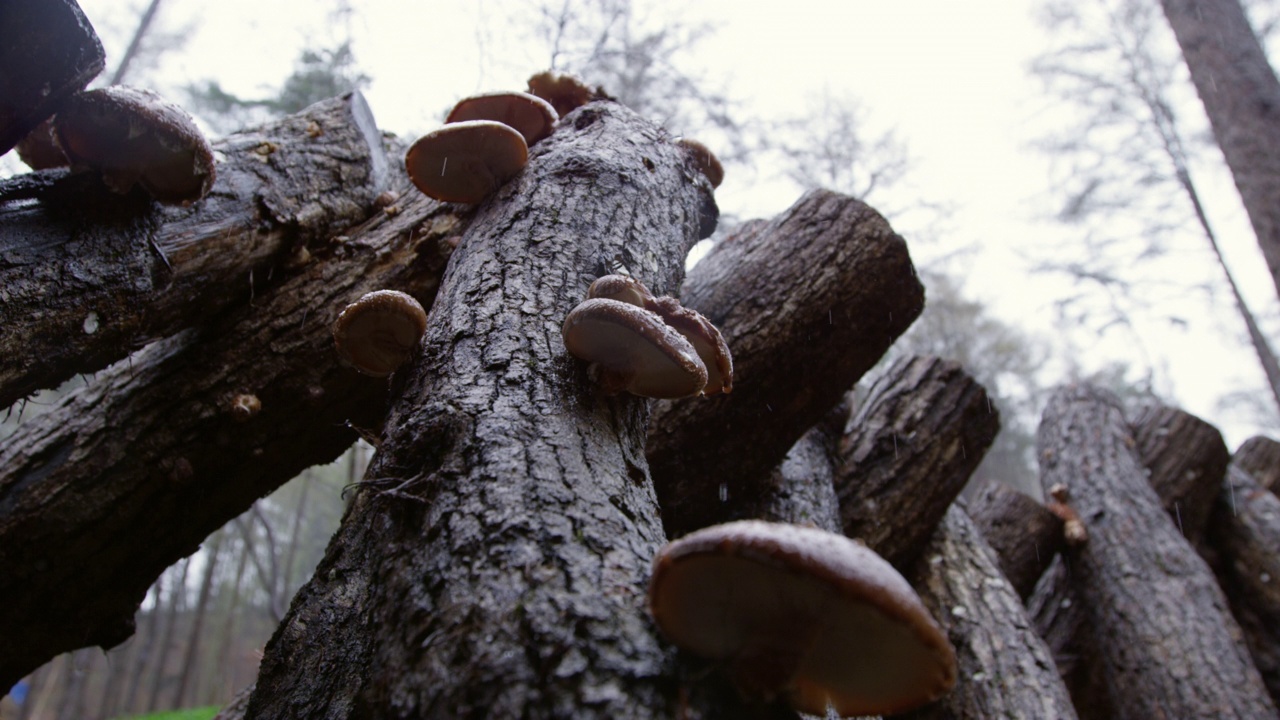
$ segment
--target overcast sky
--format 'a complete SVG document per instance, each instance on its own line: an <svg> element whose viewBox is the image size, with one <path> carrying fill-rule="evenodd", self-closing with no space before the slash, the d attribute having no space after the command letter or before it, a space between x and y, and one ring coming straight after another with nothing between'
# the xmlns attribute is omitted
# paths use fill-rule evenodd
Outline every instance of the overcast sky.
<svg viewBox="0 0 1280 720"><path fill-rule="evenodd" d="M1065 331L1053 322L1052 302L1069 287L1055 278L1028 272L1036 245L1070 241L1072 231L1046 219L1055 204L1049 188L1048 160L1030 146L1035 137L1065 120L1026 69L1047 40L1031 15L1035 2L927 0L768 3L757 12L734 0L675 3L687 21L712 20L719 30L702 44L697 69L713 84L725 83L746 112L767 118L793 114L818 92L860 98L873 130L890 128L906 143L914 162L905 192L956 208L939 241L911 248L922 260L968 246L977 250L953 268L965 274L967 293L988 304L991 313L1057 343ZM430 129L453 100L477 91L518 88L544 61L519 43L495 35L513 5L495 0L351 0L353 48L361 70L373 79L366 95L382 129L412 136ZM332 47L347 31L330 20L331 3L282 0L165 0L159 30L182 33L186 43L145 78L163 92L174 93L187 82L215 78L231 91L252 96L280 84L304 46ZM1120 333L1074 337L1086 371L1116 356L1156 367L1159 389L1173 392L1184 407L1222 427L1232 448L1258 429L1215 408L1215 400L1227 391L1264 386L1250 350L1234 341L1244 333L1236 319L1217 310L1218 323L1204 313L1185 331L1161 327L1139 328L1151 356L1132 355L1133 337ZM1256 311L1275 316L1275 292L1228 177L1217 168L1203 168L1202 179L1211 214L1234 269ZM771 216L794 202L799 190L767 166L750 173L730 173L717 195L723 211L740 216ZM145 2L138 0L80 0L103 38L110 68L115 65ZM1202 277L1209 256L1188 258L1187 272ZM1192 106L1197 124L1203 112Z"/></svg>

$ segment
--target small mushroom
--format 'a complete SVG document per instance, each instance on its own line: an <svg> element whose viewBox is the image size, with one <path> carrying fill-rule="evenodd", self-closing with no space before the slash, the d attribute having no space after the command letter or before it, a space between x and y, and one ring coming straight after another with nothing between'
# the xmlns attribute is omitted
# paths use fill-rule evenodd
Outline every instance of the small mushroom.
<svg viewBox="0 0 1280 720"><path fill-rule="evenodd" d="M656 557L649 587L649 608L662 633L675 644L695 654L725 663L736 685L746 695L770 701L786 696L796 710L825 717L829 703L839 715L867 715L902 712L939 698L955 684L956 662L953 647L904 578L877 554L846 537L818 529L757 521L740 521L699 530L665 546Z"/></svg>
<svg viewBox="0 0 1280 720"><path fill-rule="evenodd" d="M676 299L669 296L663 296L649 301L645 307L658 313L668 325L674 328L691 343L708 372L708 383L702 394L708 396L732 392L733 369L731 353L719 330L705 317L696 311L682 306Z"/></svg>
<svg viewBox="0 0 1280 720"><path fill-rule="evenodd" d="M40 170L67 166L68 162L66 157L58 146L53 136L53 118L44 121L25 136L15 147L18 157L33 170Z"/></svg>
<svg viewBox="0 0 1280 720"><path fill-rule="evenodd" d="M527 163L527 143L519 132L502 123L488 120L471 120L449 124L420 138L408 150L405 161L410 180L426 195L445 202L478 203L520 171Z"/></svg>
<svg viewBox="0 0 1280 720"><path fill-rule="evenodd" d="M640 307L647 307L655 298L645 285L638 280L629 276L617 274L611 274L597 278L590 286L588 290L588 298L606 298L616 300Z"/></svg>
<svg viewBox="0 0 1280 720"><path fill-rule="evenodd" d="M624 390L638 396L654 398L678 398L698 394L707 383L707 372L691 344L655 313L625 302L604 298L590 298L578 305L566 318L561 329L566 348L572 355L593 364L593 373L607 393L613 394Z"/></svg>
<svg viewBox="0 0 1280 720"><path fill-rule="evenodd" d="M361 373L375 377L386 377L405 363L418 345L426 329L427 316L421 305L411 296L399 291L381 290L366 294L343 310L333 324L332 331L337 351L341 359Z"/></svg>
<svg viewBox="0 0 1280 720"><path fill-rule="evenodd" d="M690 155L695 165L709 181L713 188L718 188L724 178L723 166L709 148L699 141L688 138L679 138L676 143Z"/></svg>
<svg viewBox="0 0 1280 720"><path fill-rule="evenodd" d="M446 123L452 123L475 120L487 120L500 122L520 132L528 146L532 146L539 141L550 135L559 116L550 104L537 96L521 92L497 92L474 96L460 101L447 116Z"/></svg>
<svg viewBox="0 0 1280 720"><path fill-rule="evenodd" d="M105 185L123 195L139 184L160 203L188 205L205 196L212 187L216 175L212 150L190 116L179 107L150 91L122 86L113 86L77 93L59 109L54 124L55 140L74 168L88 168L100 172Z"/></svg>
<svg viewBox="0 0 1280 720"><path fill-rule="evenodd" d="M572 74L549 70L534 75L528 81L528 89L530 93L548 102L561 117L573 110L586 104L597 97L599 93L591 89L583 80Z"/></svg>

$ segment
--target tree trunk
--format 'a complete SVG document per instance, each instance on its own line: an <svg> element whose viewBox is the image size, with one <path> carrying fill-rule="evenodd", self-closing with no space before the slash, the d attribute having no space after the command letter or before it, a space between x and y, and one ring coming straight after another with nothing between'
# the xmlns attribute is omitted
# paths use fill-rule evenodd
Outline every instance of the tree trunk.
<svg viewBox="0 0 1280 720"><path fill-rule="evenodd" d="M524 172L482 204L450 265L430 316L423 354L408 372L404 394L393 404L385 438L324 559L267 647L248 718L442 717L674 717L682 695L672 651L660 641L644 607L645 584L651 560L664 538L643 449L648 402L631 396L604 397L588 378L585 365L564 353L560 325L594 278L615 258L658 293L671 292L679 283L685 251L698 236L709 186L684 165L680 151L658 129L619 105L592 102L562 119L555 133L535 147ZM691 697L689 710L699 716L704 701Z"/></svg>
<svg viewBox="0 0 1280 720"><path fill-rule="evenodd" d="M1111 704L1117 718L1274 718L1276 711L1257 671L1240 642L1240 630L1227 611L1226 600L1203 561L1168 519L1134 451L1129 429L1114 398L1084 385L1059 389L1046 408L1037 439L1044 488L1065 483L1073 504L1088 528L1089 540L1072 551L1073 583L1085 608L1087 629L1094 637Z"/></svg>
<svg viewBox="0 0 1280 720"><path fill-rule="evenodd" d="M1263 488L1275 492L1280 485L1280 442L1261 436L1256 436L1245 441L1237 450L1231 461L1251 476Z"/></svg>
<svg viewBox="0 0 1280 720"><path fill-rule="evenodd" d="M1245 641L1273 699L1280 703L1280 553L1280 498L1258 486L1255 480L1234 462L1220 491L1209 526L1209 543L1217 552L1219 578L1235 617L1243 628Z"/></svg>
<svg viewBox="0 0 1280 720"><path fill-rule="evenodd" d="M973 521L979 528L985 540L995 553L1001 570L1022 600L1028 598L1042 575L1064 546L1063 521L1035 499L1002 483L989 481L975 494L968 508Z"/></svg>
<svg viewBox="0 0 1280 720"><path fill-rule="evenodd" d="M429 306L465 211L441 205L415 193L400 201L396 214L380 213L327 246L298 274L245 305L226 312L200 330L159 342L105 371L43 415L22 424L0 449L0 596L11 599L0 607L0 634L8 646L0 658L0 683L21 676L59 652L88 644L115 646L132 632L133 616L148 587L164 568L194 551L206 536L306 467L331 461L357 438L354 428L377 428L385 413L388 383L362 376L338 363L329 326L337 311L366 292L389 287L407 291ZM259 398L262 411L242 423L232 415L229 405L239 393Z"/></svg>
<svg viewBox="0 0 1280 720"><path fill-rule="evenodd" d="M147 623L137 636L140 646L130 666L128 689L121 710L126 713L140 712L139 700L142 682L155 649L159 635L159 624L166 577L170 573L166 571L157 577L150 591L154 593L154 605L147 615Z"/></svg>
<svg viewBox="0 0 1280 720"><path fill-rule="evenodd" d="M753 222L721 241L690 273L681 292L682 302L709 318L722 331L735 357L734 392L708 399L660 403L655 409L647 451L668 534L674 537L701 527L743 517L735 508L759 507L758 497L768 492L769 476L790 449L880 357L921 312L924 294L903 241L880 215L862 202L827 191L811 191L771 222ZM729 502L720 501L722 484Z"/></svg>
<svg viewBox="0 0 1280 720"><path fill-rule="evenodd" d="M777 468L771 473L766 492L754 498L759 504L754 507L738 507L743 517L756 518L774 522L806 525L841 534L839 510L833 482L835 454L852 406L843 400L793 445ZM729 502L726 491L725 501Z"/></svg>
<svg viewBox="0 0 1280 720"><path fill-rule="evenodd" d="M153 712L160 708L160 696L168 674L168 663L178 616L185 605L187 575L190 567L190 556L181 562L181 568L177 580L171 587L168 606L164 608L164 625L157 643L157 651L152 672L150 693L145 708L146 712ZM158 613L161 609L158 605L156 609Z"/></svg>
<svg viewBox="0 0 1280 720"><path fill-rule="evenodd" d="M105 55L101 44L92 26L74 0L6 0L0 7L0 86L5 90L0 100L0 155L5 154L34 128L56 111L58 104L83 88L104 69Z"/></svg>
<svg viewBox="0 0 1280 720"><path fill-rule="evenodd" d="M0 316L7 318L0 326L0 408L36 390L51 387L76 374L99 370L149 342L210 319L236 304L251 302L300 268L302 252L319 253L336 233L369 217L374 199L388 183L388 163L378 130L363 97L355 93L316 104L299 114L261 128L234 134L214 147L224 159L217 164L218 176L210 195L188 208L164 207L149 201L136 203L93 187L72 176L58 192L50 191L42 203L0 204Z"/></svg>
<svg viewBox="0 0 1280 720"><path fill-rule="evenodd" d="M1067 720L1077 716L1044 642L1035 632L1018 595L1000 573L995 555L964 510L953 504L909 574L912 583L957 650L957 686L941 700L903 716L914 720L952 718L1049 718Z"/></svg>
<svg viewBox="0 0 1280 720"><path fill-rule="evenodd" d="M1239 0L1161 0L1165 14L1174 31L1218 143L1229 166L1277 289L1280 294L1280 86Z"/></svg>
<svg viewBox="0 0 1280 720"><path fill-rule="evenodd" d="M868 397L850 423L850 431L842 440L835 481L845 535L860 539L900 569L908 567L927 542L953 500L963 488L999 431L999 418L983 387L954 363L935 358L915 357L898 360L873 386Z"/></svg>
<svg viewBox="0 0 1280 720"><path fill-rule="evenodd" d="M1230 458L1230 453L1219 431L1200 418L1172 407L1155 405L1144 408L1131 422L1138 457L1149 472L1149 481L1178 530L1195 546L1200 544L1209 515L1220 492Z"/></svg>
<svg viewBox="0 0 1280 720"><path fill-rule="evenodd" d="M190 690L193 679L197 672L200 645L210 598L212 594L216 570L225 531L220 531L214 535L206 554L204 572L185 647L179 679L173 696L175 709L191 705Z"/></svg>

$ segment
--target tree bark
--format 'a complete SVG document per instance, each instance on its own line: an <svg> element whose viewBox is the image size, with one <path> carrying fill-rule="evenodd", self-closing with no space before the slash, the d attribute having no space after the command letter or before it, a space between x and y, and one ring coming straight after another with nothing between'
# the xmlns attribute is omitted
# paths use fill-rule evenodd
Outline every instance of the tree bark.
<svg viewBox="0 0 1280 720"><path fill-rule="evenodd" d="M1043 640L1037 635L1016 592L1002 575L993 550L986 544L976 526L961 507L952 504L913 569L909 578L935 619L939 621L957 651L957 686L941 700L902 716L916 720L939 718L1076 718L1076 714Z"/></svg>
<svg viewBox="0 0 1280 720"><path fill-rule="evenodd" d="M985 482L967 506L972 519L995 554L1001 570L1022 600L1028 598L1042 575L1064 546L1063 521L1035 499L1000 482Z"/></svg>
<svg viewBox="0 0 1280 720"><path fill-rule="evenodd" d="M104 50L92 26L74 0L7 0L0 7L0 86L5 90L0 96L0 155L5 154L33 129L56 111L58 105L69 96L81 90L104 69L105 61Z"/></svg>
<svg viewBox="0 0 1280 720"><path fill-rule="evenodd" d="M525 171L481 205L446 274L430 317L424 348L388 418L386 437L324 558L268 645L248 718L445 717L674 717L681 708L673 652L660 641L643 605L651 558L664 539L643 449L648 402L626 395L605 398L588 378L584 364L566 355L559 332L563 320L608 263L617 258L658 294L678 286L685 252L697 237L709 186L684 165L678 148L658 129L619 105L597 101L564 117L551 137L535 146ZM689 712L701 716L701 703L691 698Z"/></svg>
<svg viewBox="0 0 1280 720"><path fill-rule="evenodd" d="M655 409L647 451L668 534L674 537L698 528L743 517L735 508L758 507L771 473L790 449L882 355L923 309L923 292L903 241L873 209L851 198L820 190L807 193L788 210L768 223L754 222L723 240L691 271L680 293L683 303L705 315L720 329L734 354L735 378L733 393L709 398L660 403ZM723 484L730 502L719 499Z"/></svg>
<svg viewBox="0 0 1280 720"><path fill-rule="evenodd" d="M1036 438L1045 489L1059 483L1067 485L1073 504L1088 528L1089 540L1072 551L1073 582L1087 613L1085 628L1094 636L1110 702L1117 718L1274 718L1276 710L1257 671L1241 644L1240 630L1227 611L1226 600L1203 561L1168 520L1133 448L1134 443L1116 399L1088 386L1071 386L1058 390L1047 407Z"/></svg>
<svg viewBox="0 0 1280 720"><path fill-rule="evenodd" d="M1164 12L1175 34L1211 124L1215 138L1229 166L1279 294L1280 290L1280 84L1238 0L1161 0Z"/></svg>
<svg viewBox="0 0 1280 720"><path fill-rule="evenodd" d="M0 449L0 597L0 636L6 639L6 652L0 655L0 684L20 676L61 651L90 644L113 647L131 634L134 614L150 583L170 564L194 551L206 536L306 467L331 461L357 438L353 427L377 428L386 412L387 384L339 366L328 325L339 309L368 291L390 287L409 292L429 307L451 245L467 216L415 193L402 200L395 215L382 212L314 254L316 261L248 305L229 310L202 328L156 343L104 372L43 415L22 424ZM243 423L228 410L234 396L248 393L260 398L261 411Z"/></svg>
<svg viewBox="0 0 1280 720"><path fill-rule="evenodd" d="M388 162L378 130L363 97L356 93L317 104L299 114L258 129L237 133L214 146L222 159L212 193L189 208L172 208L115 196L73 176L39 203L0 204L0 314L7 320L0 324L0 407L5 407L38 389L52 387L76 374L99 370L149 342L210 319L234 305L250 302L297 270L302 252L318 252L341 230L362 221L374 212L373 201L389 182Z"/></svg>
<svg viewBox="0 0 1280 720"><path fill-rule="evenodd" d="M1215 500L1220 493L1231 455L1219 431L1203 420L1182 410L1166 406L1153 405L1142 409L1131 422L1138 457L1149 472L1149 482L1178 529L1195 546L1199 544Z"/></svg>
<svg viewBox="0 0 1280 720"><path fill-rule="evenodd" d="M1261 436L1256 436L1247 440L1240 446L1232 457L1232 461L1252 477L1263 488L1275 492L1280 483L1280 442Z"/></svg>
<svg viewBox="0 0 1280 720"><path fill-rule="evenodd" d="M845 535L860 539L900 569L907 568L928 541L938 523L970 477L999 431L999 417L984 389L955 363L935 358L917 357L900 359L872 386L869 396L856 413L841 444L835 480Z"/></svg>
<svg viewBox="0 0 1280 720"><path fill-rule="evenodd" d="M1237 463L1233 462L1220 492L1209 527L1209 543L1216 551L1219 577L1234 616L1243 629L1245 641L1273 699L1280 703L1280 546L1280 498L1264 489Z"/></svg>

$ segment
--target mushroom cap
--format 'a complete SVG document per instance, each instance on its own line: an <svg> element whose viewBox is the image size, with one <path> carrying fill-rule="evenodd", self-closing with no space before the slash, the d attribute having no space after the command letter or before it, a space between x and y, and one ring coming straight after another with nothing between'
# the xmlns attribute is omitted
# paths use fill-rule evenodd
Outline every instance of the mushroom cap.
<svg viewBox="0 0 1280 720"><path fill-rule="evenodd" d="M60 107L54 122L54 132L57 143L72 165L91 168L101 173L104 183L113 190L124 194L138 183L161 203L186 205L202 198L212 188L216 173L211 148L191 117L184 110L151 91L123 86L110 86L75 94Z"/></svg>
<svg viewBox="0 0 1280 720"><path fill-rule="evenodd" d="M65 167L68 163L67 159L53 137L53 119L49 118L39 124L14 146L19 158L33 170L40 170L58 167Z"/></svg>
<svg viewBox="0 0 1280 720"><path fill-rule="evenodd" d="M698 168L708 179L713 188L718 188L724 178L724 169L717 157L701 142L688 138L681 138L676 141L691 157Z"/></svg>
<svg viewBox="0 0 1280 720"><path fill-rule="evenodd" d="M703 394L707 396L732 392L733 368L731 353L721 333L707 318L694 310L682 306L675 298L664 296L649 301L646 307L658 313L668 325L674 328L691 343L707 370L708 380Z"/></svg>
<svg viewBox="0 0 1280 720"><path fill-rule="evenodd" d="M478 203L519 172L527 163L527 145L521 133L503 123L487 120L471 120L452 123L425 135L412 145L406 155L406 168L413 183L426 195L445 202Z"/></svg>
<svg viewBox="0 0 1280 720"><path fill-rule="evenodd" d="M797 711L825 716L829 702L839 715L867 715L902 712L939 698L955 684L955 651L904 578L876 553L845 537L817 529L749 520L704 528L667 545L658 554L649 588L649 608L662 632L677 645L700 656L730 662L741 691L769 697L786 692Z"/></svg>
<svg viewBox="0 0 1280 720"><path fill-rule="evenodd" d="M534 75L529 79L527 84L530 93L550 103L560 116L564 116L573 110L590 102L597 94L580 78L572 74L549 70Z"/></svg>
<svg viewBox="0 0 1280 720"><path fill-rule="evenodd" d="M446 124L474 120L487 120L500 122L520 132L529 147L551 134L554 125L558 118L557 113L549 103L538 97L524 92L496 92L469 97L457 103L446 119Z"/></svg>
<svg viewBox="0 0 1280 720"><path fill-rule="evenodd" d="M640 307L645 307L655 298L645 285L638 280L629 276L617 274L611 274L602 276L593 281L588 290L588 298L606 298L616 300Z"/></svg>
<svg viewBox="0 0 1280 720"><path fill-rule="evenodd" d="M395 290L380 290L366 294L343 310L333 324L332 331L337 351L342 360L364 374L376 377L386 377L406 362L420 342L426 328L427 316L421 305L410 295Z"/></svg>
<svg viewBox="0 0 1280 720"><path fill-rule="evenodd" d="M653 312L621 301L604 298L590 298L575 307L566 318L562 327L562 334L566 348L574 356L593 363L603 371L606 390L625 390L635 395L654 398L679 398L697 394L706 384L707 372L690 343Z"/></svg>

